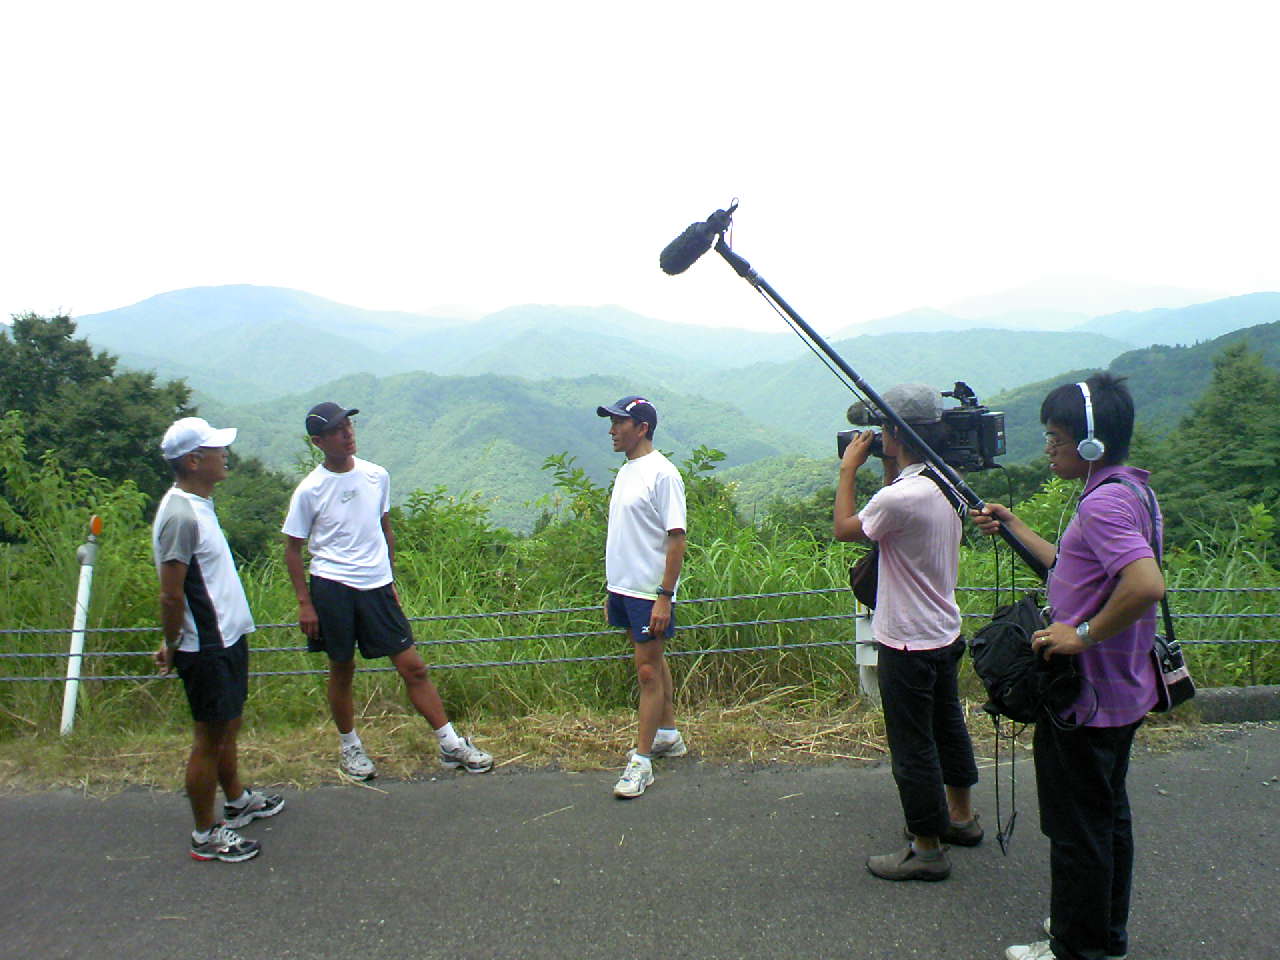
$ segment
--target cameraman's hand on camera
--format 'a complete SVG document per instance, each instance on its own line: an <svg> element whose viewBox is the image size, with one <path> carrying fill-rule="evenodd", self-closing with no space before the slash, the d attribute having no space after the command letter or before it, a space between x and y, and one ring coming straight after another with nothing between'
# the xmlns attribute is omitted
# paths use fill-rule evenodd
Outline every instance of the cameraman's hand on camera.
<svg viewBox="0 0 1280 960"><path fill-rule="evenodd" d="M970 516L972 520L982 533L989 535L998 535L1001 524L1017 519L1010 509L998 503L987 502L982 510L970 509Z"/></svg>
<svg viewBox="0 0 1280 960"><path fill-rule="evenodd" d="M865 430L857 433L850 441L841 460L841 471L857 472L870 456L870 447L875 435L872 430Z"/></svg>

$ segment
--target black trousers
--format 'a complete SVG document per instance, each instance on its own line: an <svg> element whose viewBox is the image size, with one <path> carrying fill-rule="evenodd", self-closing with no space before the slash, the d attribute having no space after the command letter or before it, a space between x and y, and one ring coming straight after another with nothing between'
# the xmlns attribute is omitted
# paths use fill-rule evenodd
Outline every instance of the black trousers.
<svg viewBox="0 0 1280 960"><path fill-rule="evenodd" d="M966 648L962 638L945 648L923 651L904 651L878 646L878 679L894 778L897 784L908 830L920 836L939 836L950 821L944 786L971 787L978 781L977 768L958 693L957 682L958 665Z"/></svg>
<svg viewBox="0 0 1280 960"><path fill-rule="evenodd" d="M1124 727L1062 730L1046 720L1037 723L1033 743L1042 831L1050 841L1051 896L1051 945L1055 956L1064 960L1092 960L1125 954L1134 856L1131 814L1126 784L1132 742L1140 721Z"/></svg>

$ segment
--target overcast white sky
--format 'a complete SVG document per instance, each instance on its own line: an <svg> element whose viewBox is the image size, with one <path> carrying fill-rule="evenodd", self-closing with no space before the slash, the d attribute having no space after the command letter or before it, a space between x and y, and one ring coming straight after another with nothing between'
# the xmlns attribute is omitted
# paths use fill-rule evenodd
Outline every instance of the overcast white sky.
<svg viewBox="0 0 1280 960"><path fill-rule="evenodd" d="M8 3L0 15L0 112L5 170L0 183L0 312L98 312L184 286L237 283L289 286L362 307L422 310L448 303L484 311L516 303L619 304L669 320L780 329L766 305L713 254L676 279L658 271L657 253L689 223L740 197L734 245L808 320L823 329L1074 273L1232 293L1280 289L1276 40L1280 18L1276 3L797 2L487 3L67 3Z"/></svg>

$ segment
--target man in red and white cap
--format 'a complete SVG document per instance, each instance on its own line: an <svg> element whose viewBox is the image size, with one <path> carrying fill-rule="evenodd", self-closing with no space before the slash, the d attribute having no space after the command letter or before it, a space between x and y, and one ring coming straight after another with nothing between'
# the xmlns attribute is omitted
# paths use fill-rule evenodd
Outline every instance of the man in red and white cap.
<svg viewBox="0 0 1280 960"><path fill-rule="evenodd" d="M652 402L634 394L597 409L598 416L610 418L613 448L628 458L616 474L610 501L606 550L607 599L605 606L609 624L626 630L631 640L640 690L637 742L613 791L619 798L638 798L653 781L652 758L661 756L676 757L688 751L675 725L672 676L664 654L664 642L675 633L674 601L686 548L686 508L684 484L678 469L652 445L658 417Z"/></svg>
<svg viewBox="0 0 1280 960"><path fill-rule="evenodd" d="M235 428L215 429L202 418L188 416L169 426L160 445L176 481L160 502L153 526L153 549L159 578L163 641L154 657L162 676L175 667L183 683L194 720L194 739L186 770L186 789L195 821L190 850L191 858L202 861L242 862L260 853L259 842L242 838L235 829L282 811L283 798L244 788L238 774L237 740L248 683L248 636L256 627L211 497L214 487L227 476L228 448L238 435ZM226 797L222 819L215 818L214 804L219 783Z"/></svg>

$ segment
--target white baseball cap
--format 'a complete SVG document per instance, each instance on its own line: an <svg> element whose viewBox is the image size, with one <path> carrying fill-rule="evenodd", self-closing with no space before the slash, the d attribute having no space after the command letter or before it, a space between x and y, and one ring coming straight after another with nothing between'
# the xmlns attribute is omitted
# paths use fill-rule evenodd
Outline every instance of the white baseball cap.
<svg viewBox="0 0 1280 960"><path fill-rule="evenodd" d="M237 428L215 429L205 419L197 417L188 417L177 420L166 431L160 445L165 459L173 460L186 455L201 447L221 448L229 446L236 440Z"/></svg>

